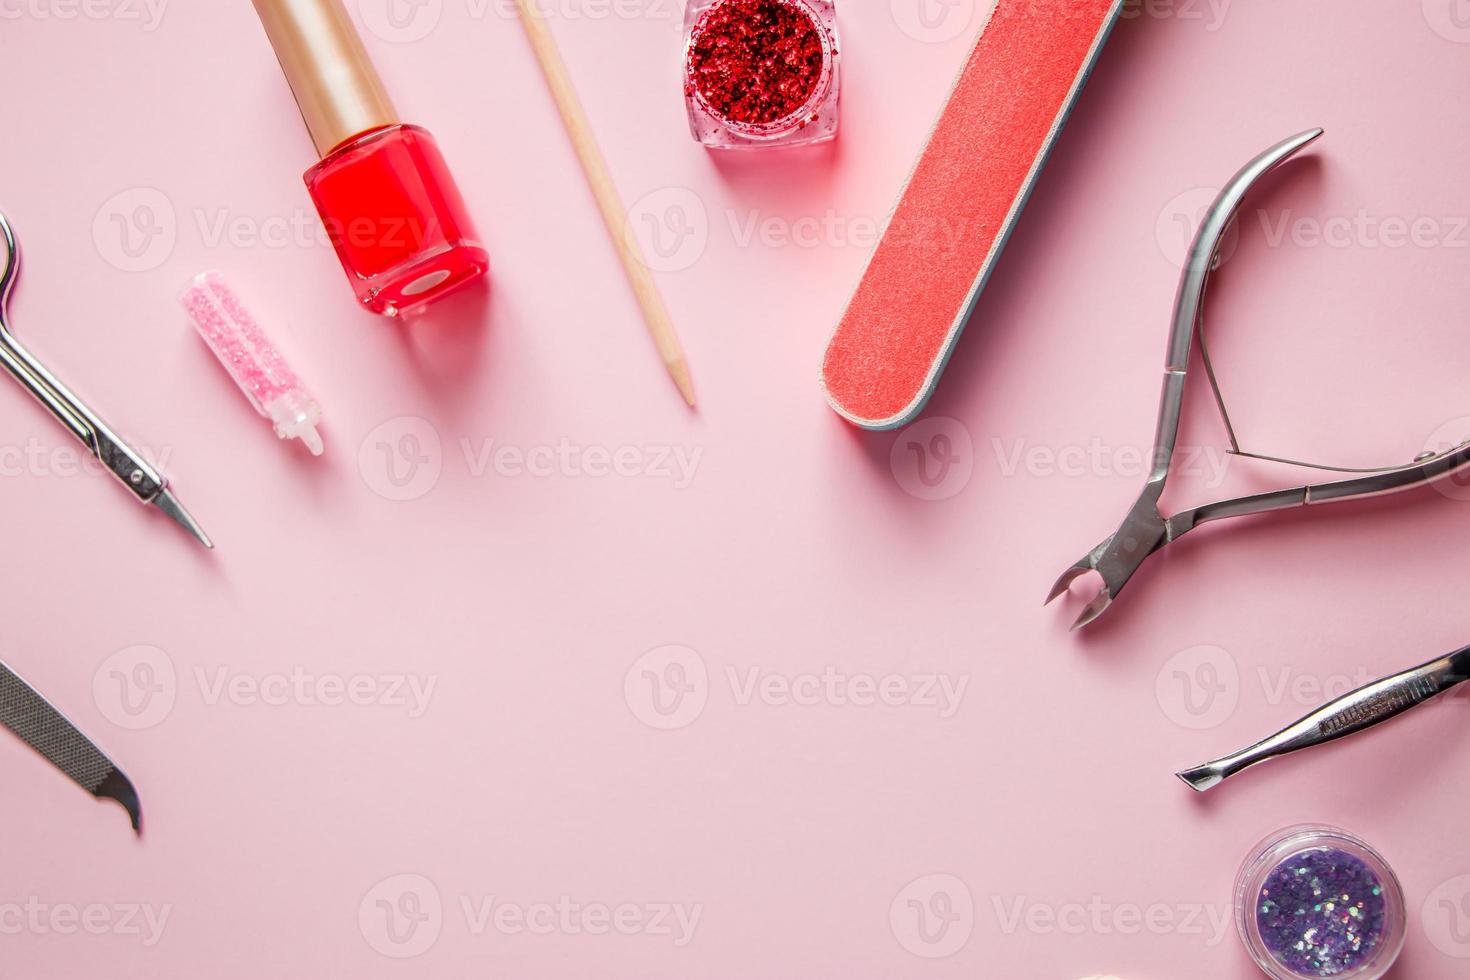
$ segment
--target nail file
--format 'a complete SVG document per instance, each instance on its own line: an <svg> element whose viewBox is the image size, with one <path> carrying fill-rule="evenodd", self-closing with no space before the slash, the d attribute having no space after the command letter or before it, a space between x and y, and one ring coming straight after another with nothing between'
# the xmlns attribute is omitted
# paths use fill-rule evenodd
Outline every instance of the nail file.
<svg viewBox="0 0 1470 980"><path fill-rule="evenodd" d="M881 430L901 426L916 416L932 393L1049 152L1122 7L1122 0L997 0L960 75L846 311L829 342L823 365L823 384L828 401L840 415L862 428Z"/></svg>
<svg viewBox="0 0 1470 980"><path fill-rule="evenodd" d="M115 800L127 810L135 832L141 832L141 811L136 791L124 773L95 745L38 692L18 676L4 663L0 661L0 721L31 747L94 797Z"/></svg>

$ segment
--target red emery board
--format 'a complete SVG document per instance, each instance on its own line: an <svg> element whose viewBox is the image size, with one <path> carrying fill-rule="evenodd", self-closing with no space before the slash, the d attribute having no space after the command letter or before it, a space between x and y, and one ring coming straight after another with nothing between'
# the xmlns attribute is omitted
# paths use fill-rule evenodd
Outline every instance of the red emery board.
<svg viewBox="0 0 1470 980"><path fill-rule="evenodd" d="M896 428L914 419L932 393L1055 140L1122 7L1122 0L998 0L977 40L827 350L823 367L823 387L834 410L858 426L878 430Z"/></svg>

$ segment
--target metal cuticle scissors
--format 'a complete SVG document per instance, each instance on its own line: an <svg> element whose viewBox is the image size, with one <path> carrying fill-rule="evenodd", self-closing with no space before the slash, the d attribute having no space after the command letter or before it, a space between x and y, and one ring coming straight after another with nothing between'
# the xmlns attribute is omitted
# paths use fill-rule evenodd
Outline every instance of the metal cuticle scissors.
<svg viewBox="0 0 1470 980"><path fill-rule="evenodd" d="M141 502L155 505L208 548L214 548L210 539L168 488L167 480L136 451L120 438L93 412L48 370L11 333L8 323L8 301L19 271L20 254L12 228L4 215L0 213L0 363L39 401Z"/></svg>
<svg viewBox="0 0 1470 980"><path fill-rule="evenodd" d="M1202 311L1207 284L1219 261L1221 245L1247 193L1263 177L1324 134L1318 127L1283 141L1252 160L1224 188L1206 214L1190 250L1177 295L1168 348L1151 468L1145 487L1119 528L1060 576L1047 599L1048 604L1067 592L1074 580L1091 571L1100 574L1102 587L1077 618L1072 629L1083 628L1104 613L1148 557L1198 526L1211 521L1323 503L1370 497L1410 489L1448 476L1470 464L1470 438L1445 452L1421 455L1409 465L1373 470L1352 470L1242 452L1229 421L1203 338ZM1176 447L1193 339L1199 332L1207 375L1230 434L1231 454L1314 468L1364 474L1349 479L1305 485L1212 502L1166 517L1158 510Z"/></svg>

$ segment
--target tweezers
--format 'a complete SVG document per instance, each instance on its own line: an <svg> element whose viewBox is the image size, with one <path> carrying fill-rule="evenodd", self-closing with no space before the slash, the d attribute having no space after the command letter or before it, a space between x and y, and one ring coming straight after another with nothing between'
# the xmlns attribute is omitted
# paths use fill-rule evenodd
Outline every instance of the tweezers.
<svg viewBox="0 0 1470 980"><path fill-rule="evenodd" d="M1175 774L1195 791L1204 792L1248 768L1279 757L1356 734L1383 723L1448 692L1470 679L1470 647L1465 647L1446 656L1369 684L1332 701L1279 732L1247 748L1212 761Z"/></svg>
<svg viewBox="0 0 1470 980"><path fill-rule="evenodd" d="M48 370L11 333L8 323L8 301L19 272L20 255L15 236L7 218L0 212L0 312L0 363L78 439L139 501L156 506L186 530L206 548L214 548L211 540L169 489L167 480L123 440Z"/></svg>
<svg viewBox="0 0 1470 980"><path fill-rule="evenodd" d="M1145 487L1119 528L1060 575L1046 601L1050 603L1068 591L1073 581L1091 571L1103 579L1099 591L1080 613L1072 628L1082 628L1103 615L1146 559L1198 526L1211 521L1325 503L1371 497L1405 490L1450 476L1470 464L1470 438L1443 452L1422 454L1409 465L1382 469L1344 471L1369 474L1331 482L1310 484L1212 502L1166 517L1158 510L1176 446L1193 339L1198 332L1204 349L1202 318L1204 296L1211 273L1218 267L1221 245L1248 191L1261 179L1325 133L1317 127L1279 143L1252 160L1224 188L1207 213L1191 247L1178 289L1168 347L1151 469ZM1232 454L1321 469L1339 469L1240 451L1231 429ZM1230 428L1220 391L1206 353L1205 364L1219 406Z"/></svg>

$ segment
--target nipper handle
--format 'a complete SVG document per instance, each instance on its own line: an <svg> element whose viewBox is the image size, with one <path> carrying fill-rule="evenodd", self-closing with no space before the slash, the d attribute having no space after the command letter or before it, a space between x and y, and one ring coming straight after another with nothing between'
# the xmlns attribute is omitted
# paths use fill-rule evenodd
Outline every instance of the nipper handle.
<svg viewBox="0 0 1470 980"><path fill-rule="evenodd" d="M1323 128L1314 128L1280 142L1252 160L1226 184L1204 217L1193 241L1179 284L1165 362L1165 375L1155 439L1154 467L1149 481L1161 494L1176 445L1193 340L1198 328L1209 277L1218 265L1221 246L1226 234L1250 189L1264 176L1324 134Z"/></svg>

